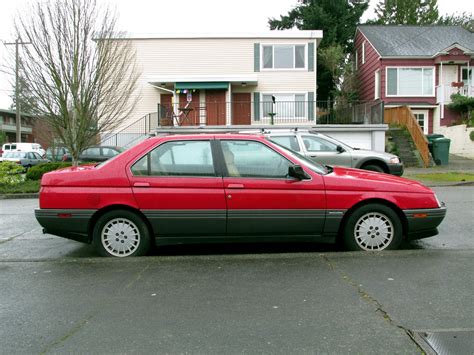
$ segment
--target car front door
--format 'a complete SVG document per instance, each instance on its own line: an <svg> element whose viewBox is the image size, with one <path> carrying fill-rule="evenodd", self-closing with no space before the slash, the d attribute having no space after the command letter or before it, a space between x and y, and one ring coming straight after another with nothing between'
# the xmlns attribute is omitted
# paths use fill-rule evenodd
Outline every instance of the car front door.
<svg viewBox="0 0 474 355"><path fill-rule="evenodd" d="M226 230L226 204L222 178L216 171L214 158L210 140L175 140L160 144L139 159L129 169L131 185L134 195L140 209L150 222L156 235L160 237L200 237L225 236Z"/></svg>
<svg viewBox="0 0 474 355"><path fill-rule="evenodd" d="M224 172L224 185L228 211L227 228L227 236L242 236L257 237L290 235L313 236L320 236L324 223L326 205L323 178L316 174L306 181L288 177L288 169L293 163L274 149L260 141L244 140L220 140L222 159L225 163Z"/></svg>
<svg viewBox="0 0 474 355"><path fill-rule="evenodd" d="M301 139L305 150L305 155L311 159L321 164L336 166L352 167L352 157L351 153L335 143L320 137L312 135L301 135Z"/></svg>

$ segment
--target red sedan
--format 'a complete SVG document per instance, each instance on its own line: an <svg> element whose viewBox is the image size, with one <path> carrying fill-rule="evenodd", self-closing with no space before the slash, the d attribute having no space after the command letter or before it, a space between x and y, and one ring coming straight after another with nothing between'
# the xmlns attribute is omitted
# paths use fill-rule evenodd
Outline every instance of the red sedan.
<svg viewBox="0 0 474 355"><path fill-rule="evenodd" d="M46 233L94 244L102 255L121 257L145 255L152 245L183 243L286 240L303 241L335 241L341 237L347 249L374 251L397 248L404 238L415 239L436 235L438 226L446 215L446 208L438 200L434 192L420 183L386 174L347 168L323 166L267 140L264 136L235 134L197 135L153 137L107 161L95 166L72 167L46 174L42 177L40 195L40 209L35 211L36 217Z"/></svg>

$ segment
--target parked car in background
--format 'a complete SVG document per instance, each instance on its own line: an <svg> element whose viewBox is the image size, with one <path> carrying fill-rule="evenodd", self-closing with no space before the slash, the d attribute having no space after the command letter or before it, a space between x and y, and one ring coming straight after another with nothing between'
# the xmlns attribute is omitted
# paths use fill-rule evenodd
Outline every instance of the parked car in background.
<svg viewBox="0 0 474 355"><path fill-rule="evenodd" d="M2 157L5 152L15 151L19 151L34 152L38 153L41 157L45 157L45 151L40 144L36 143L4 143L1 150L2 152Z"/></svg>
<svg viewBox="0 0 474 355"><path fill-rule="evenodd" d="M2 157L1 156L0 161L11 161L22 165L26 169L39 164L44 163L50 162L51 161L40 156L37 152L33 151L28 152L20 151L11 151L4 153Z"/></svg>
<svg viewBox="0 0 474 355"><path fill-rule="evenodd" d="M333 166L341 166L357 168L400 176L403 174L404 170L403 164L398 156L383 152L354 148L342 142L323 134L308 130L299 130L270 130L264 132L271 140L277 143L304 155L318 163Z"/></svg>
<svg viewBox="0 0 474 355"><path fill-rule="evenodd" d="M46 150L46 155L45 153L46 158L52 161L65 161L71 157L67 148L60 146L56 146L58 147L51 147Z"/></svg>
<svg viewBox="0 0 474 355"><path fill-rule="evenodd" d="M343 241L347 249L373 251L398 248L403 239L416 239L436 235L438 226L445 217L446 209L431 189L417 182L387 174L348 168L323 166L260 135L220 134L196 134L153 137L140 143L112 159L101 164L69 168L47 173L42 177L39 202L40 208L35 211L36 218L46 233L93 244L102 255L121 257L145 255L152 245L208 242L253 241Z"/></svg>
<svg viewBox="0 0 474 355"><path fill-rule="evenodd" d="M102 162L107 160L119 154L125 150L121 147L113 146L93 146L88 148L81 152L79 156L79 161L84 162ZM70 153L65 153L63 161L71 161L72 159Z"/></svg>

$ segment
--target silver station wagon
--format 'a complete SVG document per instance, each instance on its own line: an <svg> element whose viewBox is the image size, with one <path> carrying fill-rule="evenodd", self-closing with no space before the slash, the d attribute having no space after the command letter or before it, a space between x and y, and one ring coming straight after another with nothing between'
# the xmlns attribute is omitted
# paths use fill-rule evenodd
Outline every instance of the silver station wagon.
<svg viewBox="0 0 474 355"><path fill-rule="evenodd" d="M274 142L301 154L323 165L350 167L385 173L399 176L403 175L404 167L398 156L387 153L361 149L351 147L344 143L326 135L314 131L297 129L299 130L267 130L263 133Z"/></svg>

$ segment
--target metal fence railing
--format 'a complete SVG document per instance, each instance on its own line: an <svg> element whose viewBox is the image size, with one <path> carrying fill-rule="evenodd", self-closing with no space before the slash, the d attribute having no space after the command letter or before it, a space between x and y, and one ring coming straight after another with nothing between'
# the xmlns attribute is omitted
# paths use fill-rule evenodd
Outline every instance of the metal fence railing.
<svg viewBox="0 0 474 355"><path fill-rule="evenodd" d="M158 127L181 126L257 125L306 125L310 126L330 124L383 124L384 108L382 101L348 103L344 104L327 101L281 101L245 102L222 102L201 104L197 105L191 102L184 105L158 104L157 112L150 113L114 133L103 135L100 145L108 145L129 147L145 138Z"/></svg>

